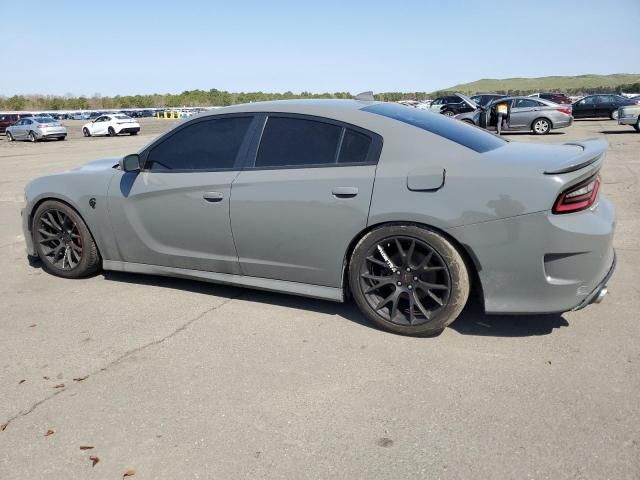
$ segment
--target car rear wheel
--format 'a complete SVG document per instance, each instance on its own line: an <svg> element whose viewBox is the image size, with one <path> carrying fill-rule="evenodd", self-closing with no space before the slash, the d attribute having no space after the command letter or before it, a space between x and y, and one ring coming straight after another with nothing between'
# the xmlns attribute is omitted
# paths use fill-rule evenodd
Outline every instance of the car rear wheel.
<svg viewBox="0 0 640 480"><path fill-rule="evenodd" d="M112 128L114 127L109 127L108 132L108 134L110 137L114 137L116 134L114 129Z"/></svg>
<svg viewBox="0 0 640 480"><path fill-rule="evenodd" d="M464 260L455 247L445 238L435 231L413 225L395 225L382 226L366 234L355 247L349 263L349 284L353 297L363 314L375 325L385 330L399 334L421 336L437 334L458 317L467 302L470 288L470 279Z"/></svg>
<svg viewBox="0 0 640 480"><path fill-rule="evenodd" d="M617 120L619 116L619 113L617 109L610 111L610 118L613 120Z"/></svg>
<svg viewBox="0 0 640 480"><path fill-rule="evenodd" d="M453 111L449 110L445 110L442 114L448 117L452 117L456 115L455 114Z"/></svg>
<svg viewBox="0 0 640 480"><path fill-rule="evenodd" d="M34 133L35 132L31 131L28 136L30 142L34 143L37 142L37 138Z"/></svg>
<svg viewBox="0 0 640 480"><path fill-rule="evenodd" d="M49 200L42 203L34 213L32 228L34 244L39 257L42 261L45 270L52 274L66 278L81 278L92 274L100 269L100 261L98 251L95 243L87 227L80 216L71 208L65 204L57 201Z"/></svg>
<svg viewBox="0 0 640 480"><path fill-rule="evenodd" d="M6 133L7 141L12 142L14 141L14 139L11 133L7 131Z"/></svg>
<svg viewBox="0 0 640 480"><path fill-rule="evenodd" d="M83 135L86 137L90 137L91 135L91 134L87 127L83 128Z"/></svg>
<svg viewBox="0 0 640 480"><path fill-rule="evenodd" d="M532 129L534 134L538 135L542 135L547 134L550 130L551 125L548 119L542 118L537 118L532 124Z"/></svg>
<svg viewBox="0 0 640 480"><path fill-rule="evenodd" d="M476 125L475 124L472 120L468 119L462 119L461 121L468 124L472 125Z"/></svg>
<svg viewBox="0 0 640 480"><path fill-rule="evenodd" d="M64 137L58 137L57 140L59 141L63 141L67 138L63 136Z"/></svg>

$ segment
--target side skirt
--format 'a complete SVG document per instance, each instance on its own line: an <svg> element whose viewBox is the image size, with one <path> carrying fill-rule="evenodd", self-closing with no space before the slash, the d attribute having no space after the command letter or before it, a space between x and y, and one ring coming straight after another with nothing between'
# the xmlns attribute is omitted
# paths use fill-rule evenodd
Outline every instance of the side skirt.
<svg viewBox="0 0 640 480"><path fill-rule="evenodd" d="M288 281L238 275L186 269L109 260L103 260L103 269L123 272L156 275L198 280L214 283L231 285L284 293L339 302L344 302L343 290L338 288L314 285Z"/></svg>

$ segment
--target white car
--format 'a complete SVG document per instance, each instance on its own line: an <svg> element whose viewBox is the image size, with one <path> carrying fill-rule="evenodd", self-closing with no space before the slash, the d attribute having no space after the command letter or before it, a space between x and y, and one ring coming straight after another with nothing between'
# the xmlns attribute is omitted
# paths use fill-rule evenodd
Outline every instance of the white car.
<svg viewBox="0 0 640 480"><path fill-rule="evenodd" d="M83 125L82 130L83 136L88 137L98 135L104 135L115 136L119 134L127 133L131 135L136 135L140 130L140 125L136 120L124 114L117 113L115 114L108 114L97 117L96 119Z"/></svg>

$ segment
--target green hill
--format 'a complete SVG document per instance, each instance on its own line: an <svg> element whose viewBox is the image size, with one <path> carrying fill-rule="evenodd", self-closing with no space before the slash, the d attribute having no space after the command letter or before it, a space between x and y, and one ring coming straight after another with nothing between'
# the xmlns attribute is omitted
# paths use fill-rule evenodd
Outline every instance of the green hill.
<svg viewBox="0 0 640 480"><path fill-rule="evenodd" d="M640 83L640 74L618 74L602 75L588 74L576 76L552 76L532 78L483 79L468 83L456 85L437 92L451 92L455 91L463 93L490 92L531 93L545 91L557 91L565 93L597 93L605 91L617 91L620 86Z"/></svg>

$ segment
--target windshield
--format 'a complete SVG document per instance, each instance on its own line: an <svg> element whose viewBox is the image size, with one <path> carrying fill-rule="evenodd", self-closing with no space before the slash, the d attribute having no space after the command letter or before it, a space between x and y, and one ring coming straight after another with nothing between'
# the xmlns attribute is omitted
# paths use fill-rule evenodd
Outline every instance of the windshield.
<svg viewBox="0 0 640 480"><path fill-rule="evenodd" d="M484 130L457 120L451 119L439 114L391 103L379 103L364 108L361 110L394 119L440 136L479 153L483 153L503 146L506 142L502 139Z"/></svg>

